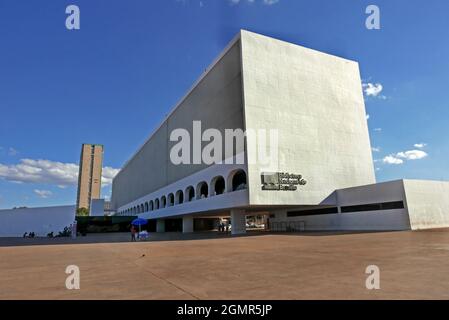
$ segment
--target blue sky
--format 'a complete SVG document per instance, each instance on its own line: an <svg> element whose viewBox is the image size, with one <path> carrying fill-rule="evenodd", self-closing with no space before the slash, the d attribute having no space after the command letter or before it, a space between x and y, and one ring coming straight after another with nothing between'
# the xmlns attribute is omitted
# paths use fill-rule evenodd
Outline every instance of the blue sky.
<svg viewBox="0 0 449 320"><path fill-rule="evenodd" d="M74 203L76 198L76 178L80 149L83 142L105 144L105 179L104 196L110 195L110 181L113 175L133 153L172 107L240 29L246 29L358 61L366 91L365 97L377 179L381 181L403 178L449 180L449 6L446 0L434 1L290 0L269 1L259 0L186 0L132 1L80 0L62 1L0 0L0 207L57 205ZM81 30L70 31L65 28L65 9L70 3L79 6L81 13ZM381 15L381 30L368 30L365 26L365 9L370 3L379 6Z"/></svg>

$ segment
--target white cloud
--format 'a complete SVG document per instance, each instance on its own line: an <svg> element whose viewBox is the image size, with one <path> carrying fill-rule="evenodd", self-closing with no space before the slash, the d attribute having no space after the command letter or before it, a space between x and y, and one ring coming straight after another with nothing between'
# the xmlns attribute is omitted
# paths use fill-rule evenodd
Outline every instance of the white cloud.
<svg viewBox="0 0 449 320"><path fill-rule="evenodd" d="M102 171L102 185L104 186L111 185L112 183L113 178L117 175L120 170L121 169L117 169L110 167L104 167Z"/></svg>
<svg viewBox="0 0 449 320"><path fill-rule="evenodd" d="M410 151L399 152L395 154L391 154L383 158L383 163L390 164L403 164L405 159L406 160L417 160L422 159L427 157L428 155L427 153L421 150L408 150Z"/></svg>
<svg viewBox="0 0 449 320"><path fill-rule="evenodd" d="M375 128L374 131L379 132L383 131L382 130L382 128Z"/></svg>
<svg viewBox="0 0 449 320"><path fill-rule="evenodd" d="M386 96L382 95L381 94L381 93L383 90L384 89L382 84L380 83L373 83L369 82L367 83L362 83L362 86L364 94L368 97L376 97L382 99L386 99Z"/></svg>
<svg viewBox="0 0 449 320"><path fill-rule="evenodd" d="M21 159L19 163L14 165L5 165L0 163L0 179L4 179L8 181L19 183L37 183L55 185L61 188L69 186L76 186L78 182L78 172L79 168L77 164L57 162L49 160L45 160ZM112 178L118 173L119 169L115 169L110 167L103 168L102 183L108 185L112 183Z"/></svg>
<svg viewBox="0 0 449 320"><path fill-rule="evenodd" d="M370 115L368 114L366 114L366 120L369 120L370 119Z"/></svg>
<svg viewBox="0 0 449 320"><path fill-rule="evenodd" d="M408 151L402 152L397 153L396 157L402 158L408 160L417 160L422 159L428 156L429 155L425 152L421 150L412 150Z"/></svg>
<svg viewBox="0 0 449 320"><path fill-rule="evenodd" d="M44 199L48 198L53 194L52 192L48 190L44 190L34 189L34 193L39 196L39 197Z"/></svg>
<svg viewBox="0 0 449 320"><path fill-rule="evenodd" d="M418 144L414 144L415 149L416 148L420 148L421 149L427 146L427 144L425 143L416 143Z"/></svg>
<svg viewBox="0 0 449 320"><path fill-rule="evenodd" d="M381 151L380 147L372 147L372 151L375 152L380 152Z"/></svg>
<svg viewBox="0 0 449 320"><path fill-rule="evenodd" d="M403 164L404 162L403 160L398 158L393 155L389 155L389 156L384 157L382 161L386 164L392 164L396 165Z"/></svg>

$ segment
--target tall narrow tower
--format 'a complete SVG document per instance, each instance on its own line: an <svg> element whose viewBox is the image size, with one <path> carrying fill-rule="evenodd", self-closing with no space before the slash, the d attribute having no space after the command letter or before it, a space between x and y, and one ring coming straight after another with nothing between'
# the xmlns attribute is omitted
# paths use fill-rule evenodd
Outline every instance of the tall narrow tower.
<svg viewBox="0 0 449 320"><path fill-rule="evenodd" d="M99 199L101 190L102 163L103 159L103 145L93 144L83 144L82 147L79 168L77 202L77 208L83 208L90 209L90 205L91 199Z"/></svg>

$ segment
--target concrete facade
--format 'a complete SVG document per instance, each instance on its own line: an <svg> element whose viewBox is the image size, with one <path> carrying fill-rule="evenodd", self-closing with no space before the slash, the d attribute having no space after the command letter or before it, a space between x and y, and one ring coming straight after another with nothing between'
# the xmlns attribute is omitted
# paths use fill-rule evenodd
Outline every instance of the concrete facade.
<svg viewBox="0 0 449 320"><path fill-rule="evenodd" d="M69 206L44 207L36 208L23 208L4 210L0 210L0 237L21 237L25 233L35 232L36 236L45 237L48 233L53 232L56 236L59 231L63 231L64 227L68 227L75 221L75 205Z"/></svg>
<svg viewBox="0 0 449 320"><path fill-rule="evenodd" d="M79 166L78 186L77 197L77 208L83 208L90 209L90 204L92 199L99 199L101 191L102 164L103 160L103 146L94 144L83 144L82 147Z"/></svg>
<svg viewBox="0 0 449 320"><path fill-rule="evenodd" d="M190 233L194 231L194 221L193 216L183 216L183 224L182 228L184 233Z"/></svg>
<svg viewBox="0 0 449 320"><path fill-rule="evenodd" d="M243 115L240 58L240 42L233 42L193 87L191 91L184 97L176 107L166 118L160 126L155 130L144 144L125 165L114 179L112 190L112 204L115 208L119 208L135 200L200 171L209 166L204 164L190 164L174 165L170 160L170 150L177 142L170 142L170 135L173 130L181 128L187 130L193 139L193 121L201 121L203 131L210 128L219 129L224 136L224 129L243 129Z"/></svg>
<svg viewBox="0 0 449 320"><path fill-rule="evenodd" d="M169 141L170 132L178 128L186 129L192 134L192 121L201 120L204 128L218 128L224 134L224 129L277 129L279 133L279 160L275 167L266 167L256 164L246 165L257 161L257 148L247 141L244 151L246 163L241 168L247 175L248 205L318 205L335 189L357 185L374 183L374 173L359 72L357 63L249 32L242 31L174 109L162 124L127 163L114 180L113 184L112 203L118 212L136 208L136 213L144 213L152 210L141 210L141 205L149 201L165 201L157 193L172 184L173 192L177 192L177 184L180 180L201 174L209 166L203 165L175 165L170 162L169 153L174 143ZM278 192L262 191L260 181L262 172L269 170L304 174L308 182L299 192ZM226 179L233 168L229 168L222 178ZM218 173L224 165L213 165ZM179 186L180 190L185 191L185 187Z"/></svg>
<svg viewBox="0 0 449 320"><path fill-rule="evenodd" d="M89 216L105 216L105 200L103 199L93 199L91 200Z"/></svg>
<svg viewBox="0 0 449 320"><path fill-rule="evenodd" d="M193 217L231 217L233 235L246 232L246 215L268 215L272 226L280 231L295 230L406 230L449 226L447 183L419 182L404 180L376 184L372 155L358 63L282 41L242 30L206 71L137 152L133 155L113 181L112 192L112 207L120 215L136 215L148 219L157 219L157 231L164 232L166 218L182 218L184 233L193 231ZM224 137L224 129L261 130L276 130L279 144L274 146L266 136L268 147L264 152L277 151L276 160L267 165L260 162L259 141L246 138L243 150L236 148L230 158L222 157L225 163L230 159L233 164L174 164L170 161L170 150L177 143L169 140L174 129L185 129L193 137L193 121L201 121L203 131L210 128L218 129ZM245 163L236 163L236 159L242 157Z"/></svg>
<svg viewBox="0 0 449 320"><path fill-rule="evenodd" d="M288 227L297 228L301 227L306 231L329 230L419 230L449 227L449 182L418 180L399 180L387 182L337 190L330 197L335 201L333 205L328 205L327 208L337 207L336 213L288 217L288 212L299 212L311 209L307 206L293 209L273 210L274 216L271 220L273 228L284 232ZM402 202L403 207L394 207L394 203ZM343 208L352 208L351 212L344 212ZM385 204L383 209L375 207L381 204ZM364 210L356 210L360 207Z"/></svg>
<svg viewBox="0 0 449 320"><path fill-rule="evenodd" d="M247 144L249 192L251 205L318 205L335 189L375 183L372 156L358 64L352 61L249 32L241 32L245 120L246 128L265 129L275 128L279 131L278 162L274 168L266 168L257 161L257 149L255 144ZM265 191L260 188L261 174L266 171L302 174L308 183L297 192L277 192Z"/></svg>
<svg viewBox="0 0 449 320"><path fill-rule="evenodd" d="M410 222L406 208L404 188L402 180L388 182L355 187L337 190L333 192L326 208L337 208L336 213L324 214L314 214L302 216L288 217L288 212L299 212L312 209L308 206L292 209L275 210L274 218L270 219L272 227L278 231L284 231L289 227L298 229L300 226L304 231L333 230L410 230ZM390 203L400 201L404 202L404 208L400 209L362 211L356 210L349 212L342 212L341 208L353 206L362 206L371 204Z"/></svg>
<svg viewBox="0 0 449 320"><path fill-rule="evenodd" d="M413 230L417 230L449 227L449 182L437 181L409 180L404 180L404 187L411 228Z"/></svg>

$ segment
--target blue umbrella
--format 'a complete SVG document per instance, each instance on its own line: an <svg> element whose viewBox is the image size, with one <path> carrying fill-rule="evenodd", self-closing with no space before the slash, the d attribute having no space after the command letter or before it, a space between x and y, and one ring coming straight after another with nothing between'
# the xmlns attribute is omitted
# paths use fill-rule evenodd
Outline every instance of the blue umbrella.
<svg viewBox="0 0 449 320"><path fill-rule="evenodd" d="M137 218L132 221L132 225L140 226L143 225L145 225L149 222L145 219L141 218Z"/></svg>
<svg viewBox="0 0 449 320"><path fill-rule="evenodd" d="M145 225L149 222L145 219L141 218L138 218L132 221L132 225L138 225L139 227L139 234L141 230L141 225Z"/></svg>

